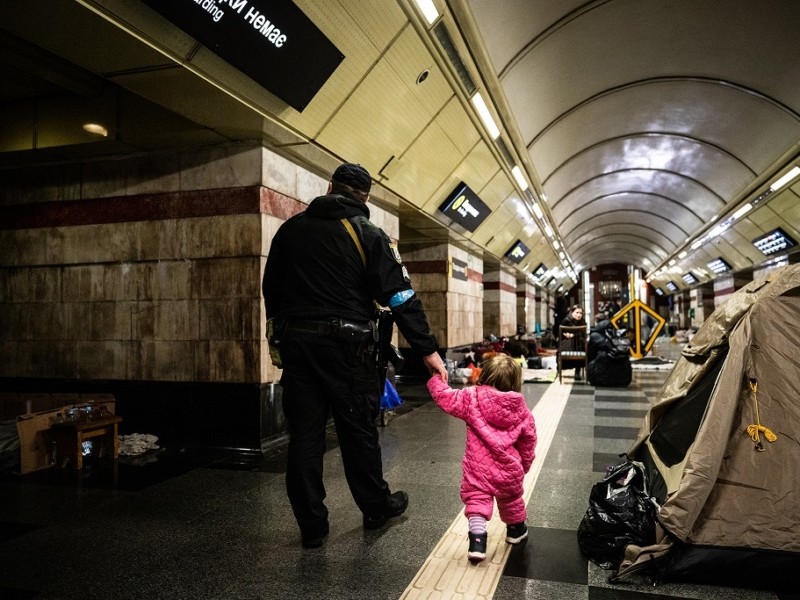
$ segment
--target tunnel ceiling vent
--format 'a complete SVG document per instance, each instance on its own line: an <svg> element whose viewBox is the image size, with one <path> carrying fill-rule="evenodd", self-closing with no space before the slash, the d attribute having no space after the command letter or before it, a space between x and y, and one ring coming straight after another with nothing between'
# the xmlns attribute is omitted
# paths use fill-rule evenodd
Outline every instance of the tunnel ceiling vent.
<svg viewBox="0 0 800 600"><path fill-rule="evenodd" d="M475 83L468 71L466 66L458 52L452 39L444 23L441 22L434 27L435 34L445 52L461 82L469 96L472 96L477 90Z"/></svg>
<svg viewBox="0 0 800 600"><path fill-rule="evenodd" d="M502 138L498 138L496 141L498 147L507 165L511 168L515 167L516 163L506 143Z"/></svg>

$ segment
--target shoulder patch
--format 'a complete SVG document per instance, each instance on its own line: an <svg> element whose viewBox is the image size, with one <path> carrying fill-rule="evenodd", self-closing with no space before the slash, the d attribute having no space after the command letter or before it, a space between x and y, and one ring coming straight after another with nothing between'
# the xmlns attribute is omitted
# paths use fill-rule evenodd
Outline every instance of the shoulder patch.
<svg viewBox="0 0 800 600"><path fill-rule="evenodd" d="M401 264L402 262L399 252L397 244L398 243L390 242L389 247L391 251L393 256L397 263Z"/></svg>

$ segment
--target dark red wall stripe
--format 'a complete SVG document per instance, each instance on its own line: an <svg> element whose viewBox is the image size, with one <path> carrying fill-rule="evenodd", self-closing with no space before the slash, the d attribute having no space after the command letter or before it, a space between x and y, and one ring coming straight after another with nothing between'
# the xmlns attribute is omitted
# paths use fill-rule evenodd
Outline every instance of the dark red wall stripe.
<svg viewBox="0 0 800 600"><path fill-rule="evenodd" d="M299 201L262 186L163 193L81 200L35 203L0 207L0 229L44 228L142 221L149 221L242 214L270 214L285 219L303 210L307 206Z"/></svg>
<svg viewBox="0 0 800 600"><path fill-rule="evenodd" d="M516 294L516 287L499 281L492 281L488 282L484 282L484 290L496 290L498 289L502 291L509 292Z"/></svg>

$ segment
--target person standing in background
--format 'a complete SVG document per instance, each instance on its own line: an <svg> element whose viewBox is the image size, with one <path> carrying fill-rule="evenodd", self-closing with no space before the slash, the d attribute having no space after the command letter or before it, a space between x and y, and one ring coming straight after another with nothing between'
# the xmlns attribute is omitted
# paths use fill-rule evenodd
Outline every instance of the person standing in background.
<svg viewBox="0 0 800 600"><path fill-rule="evenodd" d="M369 221L368 199L372 181L368 172L361 165L346 163L337 168L330 179L327 194L313 200L306 210L283 223L272 240L262 284L266 312L282 366L283 410L287 420L289 439L286 479L287 493L306 548L321 547L329 532L328 510L324 502L323 464L327 421L332 414L341 451L345 474L353 498L363 514L364 529L377 529L406 510L409 496L402 490L391 493L383 475L381 451L376 424L383 385L374 359L375 303L389 308L400 331L414 350L419 351L428 370L447 381L447 373L419 298L415 294L394 242L379 228Z"/></svg>

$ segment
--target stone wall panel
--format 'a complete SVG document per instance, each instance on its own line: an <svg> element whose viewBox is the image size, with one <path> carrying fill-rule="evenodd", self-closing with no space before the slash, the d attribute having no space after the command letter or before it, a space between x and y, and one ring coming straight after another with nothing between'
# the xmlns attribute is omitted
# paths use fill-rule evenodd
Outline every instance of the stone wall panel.
<svg viewBox="0 0 800 600"><path fill-rule="evenodd" d="M198 298L251 298L258 297L261 293L261 283L258 278L259 268L259 257L245 256L247 257L216 259L212 260L208 259L195 261L192 276L192 286L193 294Z"/></svg>

